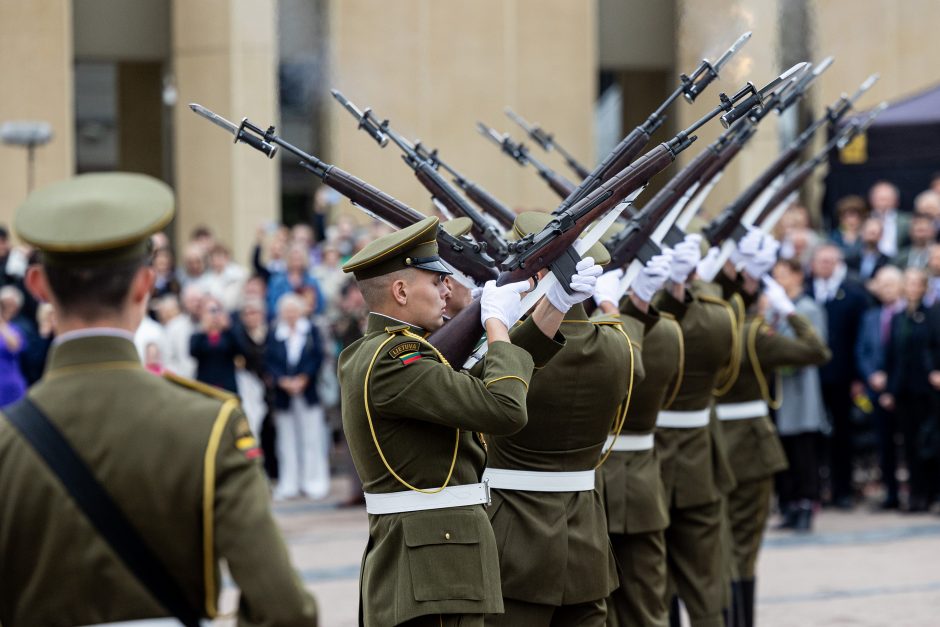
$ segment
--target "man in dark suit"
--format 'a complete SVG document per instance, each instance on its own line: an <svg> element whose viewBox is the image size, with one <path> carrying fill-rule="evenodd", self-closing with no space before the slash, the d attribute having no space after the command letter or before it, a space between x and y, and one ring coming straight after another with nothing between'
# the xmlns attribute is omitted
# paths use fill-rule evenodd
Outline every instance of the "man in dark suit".
<svg viewBox="0 0 940 627"><path fill-rule="evenodd" d="M877 218L868 218L863 224L860 235L860 246L858 251L853 255L846 257L846 266L863 282L873 278L880 269L891 262L890 258L879 250L879 245L883 231L883 224Z"/></svg>
<svg viewBox="0 0 940 627"><path fill-rule="evenodd" d="M878 427L879 452L882 480L885 486L886 496L882 504L882 509L897 509L899 505L896 472L897 459L894 437L896 429L894 412L878 405L878 397L886 391L887 375L885 368L885 354L890 336L891 323L894 315L904 309L904 302L901 298L902 272L892 265L879 270L874 279L872 289L879 301L879 305L869 308L863 315L855 350L857 367L876 408L875 417Z"/></svg>
<svg viewBox="0 0 940 627"><path fill-rule="evenodd" d="M807 291L826 310L829 347L833 355L832 360L819 369L824 402L832 423L830 462L833 504L847 509L852 506L852 483L853 440L850 416L852 401L851 394L852 383L858 378L854 354L862 314L868 303L868 297L864 289L858 282L848 278L841 250L833 244L824 244L815 251L812 261L812 275Z"/></svg>

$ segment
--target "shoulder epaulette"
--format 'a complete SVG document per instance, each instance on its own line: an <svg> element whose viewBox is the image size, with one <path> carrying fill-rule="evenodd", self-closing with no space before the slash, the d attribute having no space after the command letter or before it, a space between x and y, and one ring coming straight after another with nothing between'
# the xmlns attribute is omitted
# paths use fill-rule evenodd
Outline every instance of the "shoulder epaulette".
<svg viewBox="0 0 940 627"><path fill-rule="evenodd" d="M603 314L605 315L596 316L590 319L590 322L597 325L623 325L619 314Z"/></svg>
<svg viewBox="0 0 940 627"><path fill-rule="evenodd" d="M410 327L406 324L400 324L398 325L394 325L386 326L385 329L386 333L393 335L402 331Z"/></svg>
<svg viewBox="0 0 940 627"><path fill-rule="evenodd" d="M163 378L170 382L185 388L195 391L204 395L224 402L233 399L238 400L237 395L227 391L204 383L199 381L184 377L168 371L164 371Z"/></svg>
<svg viewBox="0 0 940 627"><path fill-rule="evenodd" d="M728 302L721 298L707 294L697 294L695 297L702 301L727 307L731 305Z"/></svg>

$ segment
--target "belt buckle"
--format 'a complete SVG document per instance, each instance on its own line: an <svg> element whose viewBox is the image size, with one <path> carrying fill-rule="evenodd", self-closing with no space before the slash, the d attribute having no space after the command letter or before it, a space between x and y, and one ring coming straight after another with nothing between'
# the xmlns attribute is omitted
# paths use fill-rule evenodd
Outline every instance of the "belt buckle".
<svg viewBox="0 0 940 627"><path fill-rule="evenodd" d="M484 506L488 508L491 504L492 501L491 496L491 492L489 484L489 479L483 479L482 483L484 487L486 502L485 500Z"/></svg>

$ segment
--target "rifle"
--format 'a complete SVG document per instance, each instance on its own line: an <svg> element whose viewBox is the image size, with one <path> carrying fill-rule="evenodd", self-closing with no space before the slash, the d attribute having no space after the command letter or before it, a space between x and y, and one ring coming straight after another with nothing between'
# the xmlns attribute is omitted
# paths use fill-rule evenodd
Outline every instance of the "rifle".
<svg viewBox="0 0 940 627"><path fill-rule="evenodd" d="M548 133L538 125L533 125L517 114L511 108L507 107L503 110L508 117L525 130L529 137L545 151L550 153L552 149L557 151L563 158L568 166L573 170L580 180L582 180L590 175L590 172L582 165L565 149L556 141L551 133Z"/></svg>
<svg viewBox="0 0 940 627"><path fill-rule="evenodd" d="M298 165L317 176L326 184L347 198L367 213L397 228L402 228L424 219L424 215L387 194L334 165L328 164L296 147L275 134L275 127L271 126L264 130L254 125L245 117L238 126L200 105L194 103L189 106L194 112L235 135L235 143L244 142L272 158L279 147L299 158ZM440 227L437 236L440 256L454 268L477 284L481 284L497 276L494 260L485 253L485 246L464 238L456 238Z"/></svg>
<svg viewBox="0 0 940 627"><path fill-rule="evenodd" d="M634 160L649 140L650 136L666 121L665 111L682 95L691 104L718 75L721 69L750 38L752 33L746 32L713 64L704 58L690 77L684 74L680 75L680 84L647 119L644 123L633 129L588 176L584 177L578 187L566 197L555 212L560 212L582 198L613 175L621 170Z"/></svg>
<svg viewBox="0 0 940 627"><path fill-rule="evenodd" d="M802 132L740 196L727 206L703 232L706 241L712 246L718 245L732 236L737 241L746 234L746 229L738 225L753 205L757 211L766 204L766 199L771 192L771 186L798 157L809 143L817 130L827 123L836 124L852 107L857 100L874 85L878 78L878 74L872 74L850 98L844 94ZM776 107L778 112L793 104L798 97L797 93L790 91Z"/></svg>
<svg viewBox="0 0 940 627"><path fill-rule="evenodd" d="M760 227L764 232L769 232L776 224L783 212L787 208L789 196L797 191L809 177L817 167L827 160L830 152L837 147L842 149L856 137L864 133L869 127L877 116L887 107L887 103L881 103L867 114L864 119L851 121L846 126L834 133L830 139L820 151L792 171L785 180L770 196L766 204L754 220L753 224Z"/></svg>
<svg viewBox="0 0 940 627"><path fill-rule="evenodd" d="M427 160L436 168L441 167L452 176L454 183L458 185L468 198L500 224L507 231L513 227L516 215L514 211L499 201L483 188L466 178L441 159L437 149L429 150L418 140L413 147L418 155Z"/></svg>
<svg viewBox="0 0 940 627"><path fill-rule="evenodd" d="M412 144L396 132L392 130L388 119L379 122L371 109L360 110L337 90L333 89L331 93L338 102L357 119L360 129L364 130L381 146L387 145L387 139L391 139L403 152L403 160L413 171L417 179L430 193L433 199L445 206L452 214L469 218L473 222L472 232L478 241L486 243L491 255L499 261L505 258L508 253L507 243L495 226L447 183L437 171L433 163L419 155Z"/></svg>
<svg viewBox="0 0 940 627"><path fill-rule="evenodd" d="M478 121L477 128L480 133L500 147L503 153L509 156L521 166L531 164L537 171L539 175L555 193L564 199L574 188L574 184L555 172L549 167L532 156L526 146L520 142L513 142L507 134L500 134L494 129Z"/></svg>
<svg viewBox="0 0 940 627"><path fill-rule="evenodd" d="M668 141L653 148L570 207L555 216L554 220L540 233L527 236L510 244L511 255L501 265L503 271L497 281L498 285L530 278L543 268L548 267L566 288L578 259L572 256L570 247L586 225L605 213L623 198L639 189L656 173L664 169L697 138L691 133L728 108L718 107ZM482 332L479 301L474 301L429 338L452 364L462 364L471 353ZM630 245L637 254L651 231L658 227L655 213L665 213L670 205L664 202L653 208L645 209L631 223ZM750 93L751 87L727 102L732 103ZM768 87L779 85L785 77L778 77ZM621 260L631 261L625 254Z"/></svg>
<svg viewBox="0 0 940 627"><path fill-rule="evenodd" d="M800 100L815 80L831 65L833 58L828 57L815 67L807 65L802 72L794 75L789 84L782 89L774 91L762 100L753 96L720 117L722 124L727 128L743 117L747 118L734 127L734 134L719 156L703 174L694 196L663 240L666 245L673 246L685 237L685 229L721 176L728 163L734 158L756 131L757 124L772 111L776 110L779 114Z"/></svg>

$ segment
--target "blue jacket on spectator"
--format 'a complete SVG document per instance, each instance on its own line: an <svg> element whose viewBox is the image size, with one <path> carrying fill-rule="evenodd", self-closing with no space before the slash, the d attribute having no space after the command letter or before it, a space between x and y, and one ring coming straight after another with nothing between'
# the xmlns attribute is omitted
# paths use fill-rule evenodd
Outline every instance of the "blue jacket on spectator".
<svg viewBox="0 0 940 627"><path fill-rule="evenodd" d="M862 317L855 349L856 364L861 378L867 383L868 379L876 372L885 370L885 352L889 337L882 337L882 330L881 319L883 306L876 306L865 311Z"/></svg>
<svg viewBox="0 0 940 627"><path fill-rule="evenodd" d="M308 404L314 405L319 402L316 386L317 376L323 360L323 341L315 325L311 325L299 359L295 365L289 364L288 360L286 340L278 339L278 334L274 332L269 333L268 341L265 353L265 362L267 370L272 378L275 389L275 408L287 410L290 405L290 396L276 384L281 377L306 374L309 380L304 392L304 397Z"/></svg>
<svg viewBox="0 0 940 627"><path fill-rule="evenodd" d="M269 319L273 319L277 309L277 304L280 297L289 292L294 291L299 293L302 288L307 287L311 288L315 291L316 297L316 310L311 313L316 314L321 314L325 309L325 304L323 294L317 279L307 272L304 276L303 285L294 287L289 280L287 272L278 272L270 274L267 291L267 307Z"/></svg>

